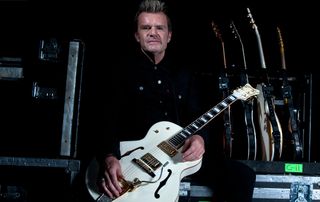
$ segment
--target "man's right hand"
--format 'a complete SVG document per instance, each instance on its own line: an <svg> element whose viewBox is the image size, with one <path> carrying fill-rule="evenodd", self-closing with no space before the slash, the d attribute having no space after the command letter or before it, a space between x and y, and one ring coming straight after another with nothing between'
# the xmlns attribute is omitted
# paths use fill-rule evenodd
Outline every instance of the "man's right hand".
<svg viewBox="0 0 320 202"><path fill-rule="evenodd" d="M104 170L102 178L100 185L101 191L105 193L111 198L116 198L120 196L122 191L122 189L119 183L123 177L121 169L121 166L118 159L114 156L110 155L112 156L107 156L104 161Z"/></svg>

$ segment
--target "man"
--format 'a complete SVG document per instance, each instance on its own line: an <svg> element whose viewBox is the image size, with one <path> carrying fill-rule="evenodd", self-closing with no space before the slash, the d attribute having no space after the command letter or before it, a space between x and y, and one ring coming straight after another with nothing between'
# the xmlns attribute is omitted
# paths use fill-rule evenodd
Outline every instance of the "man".
<svg viewBox="0 0 320 202"><path fill-rule="evenodd" d="M142 138L146 135L147 131L153 124L164 120L176 123L186 123L182 120L191 115L186 114L193 109L188 98L191 92L190 86L191 78L187 71L181 70L166 58L166 53L167 45L170 41L172 36L171 23L166 13L165 7L163 2L151 0L146 0L141 3L139 10L136 16L137 28L135 34L135 39L140 45L137 55L124 66L130 66L115 76L114 106L120 106L112 116L115 122L106 139L102 141L101 151L99 157L102 170L103 180L100 185L103 192L112 198L119 197L123 190L119 182L124 178L122 169L119 160L119 142L126 140L137 140ZM201 159L205 151L204 139L200 135L196 134L188 138L184 143L182 150L182 161L193 161ZM128 121L131 122L126 125L116 126L121 120L121 113L129 113Z"/></svg>
<svg viewBox="0 0 320 202"><path fill-rule="evenodd" d="M203 114L199 105L197 88L192 75L181 61L177 61L168 54L167 44L172 40L172 27L164 3L158 0L143 0L136 15L136 31L134 36L139 46L135 54L129 59L123 56L123 61L118 62L126 64L118 66L118 71L112 77L114 81L109 94L112 99L112 105L108 108L109 119L105 134L99 142L97 158L100 164L101 179L98 183L102 192L111 198L118 198L124 190L127 170L123 170L122 166L119 160L124 153L120 154L120 142L135 140L146 140L145 135L156 131L148 131L153 124L163 121L168 121L181 126L186 126ZM243 165L223 160L214 162L215 172L212 182L214 189L218 191L216 200L226 201L251 201L255 176L252 171ZM208 131L204 128L189 136L183 143L180 159L181 163L188 162L192 163L201 161L206 150L207 136ZM173 177L168 174L164 175L151 171L150 175L155 175L151 183L156 182L161 190L162 186L158 180L161 178L162 183L166 182L167 195L170 195L170 183ZM238 183L239 187L228 187L230 183L239 179L228 179L239 175L243 176ZM148 146L143 144L137 147L138 152ZM166 168L166 162L160 162L162 168ZM171 180L165 181L167 175ZM129 151L128 155L136 151ZM247 175L251 178L246 179Z"/></svg>

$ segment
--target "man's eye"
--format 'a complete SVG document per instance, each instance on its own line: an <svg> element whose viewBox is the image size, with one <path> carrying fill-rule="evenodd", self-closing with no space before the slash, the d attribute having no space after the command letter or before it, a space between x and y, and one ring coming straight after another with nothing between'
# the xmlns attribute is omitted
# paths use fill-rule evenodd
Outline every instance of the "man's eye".
<svg viewBox="0 0 320 202"><path fill-rule="evenodd" d="M149 26L142 26L141 29L146 30L148 30L152 28Z"/></svg>

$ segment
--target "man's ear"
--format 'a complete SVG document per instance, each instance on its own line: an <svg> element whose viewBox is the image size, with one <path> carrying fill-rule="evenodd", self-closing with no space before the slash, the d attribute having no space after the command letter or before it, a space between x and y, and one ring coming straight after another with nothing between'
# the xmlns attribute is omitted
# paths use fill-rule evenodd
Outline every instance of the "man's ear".
<svg viewBox="0 0 320 202"><path fill-rule="evenodd" d="M168 37L168 42L167 40L168 44L171 40L172 34L172 32L169 32Z"/></svg>
<svg viewBox="0 0 320 202"><path fill-rule="evenodd" d="M138 33L136 31L135 36L135 38L137 42L140 42L140 39Z"/></svg>

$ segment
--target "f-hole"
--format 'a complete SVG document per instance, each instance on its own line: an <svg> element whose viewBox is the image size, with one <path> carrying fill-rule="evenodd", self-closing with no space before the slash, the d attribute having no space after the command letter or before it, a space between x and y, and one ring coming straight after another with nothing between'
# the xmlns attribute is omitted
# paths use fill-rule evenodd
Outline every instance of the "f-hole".
<svg viewBox="0 0 320 202"><path fill-rule="evenodd" d="M168 175L167 176L164 180L160 182L159 186L155 192L154 194L155 198L158 198L156 199L160 198L160 194L158 193L162 187L166 185L166 183L171 175L172 174L172 170L170 169L166 170L168 171Z"/></svg>

